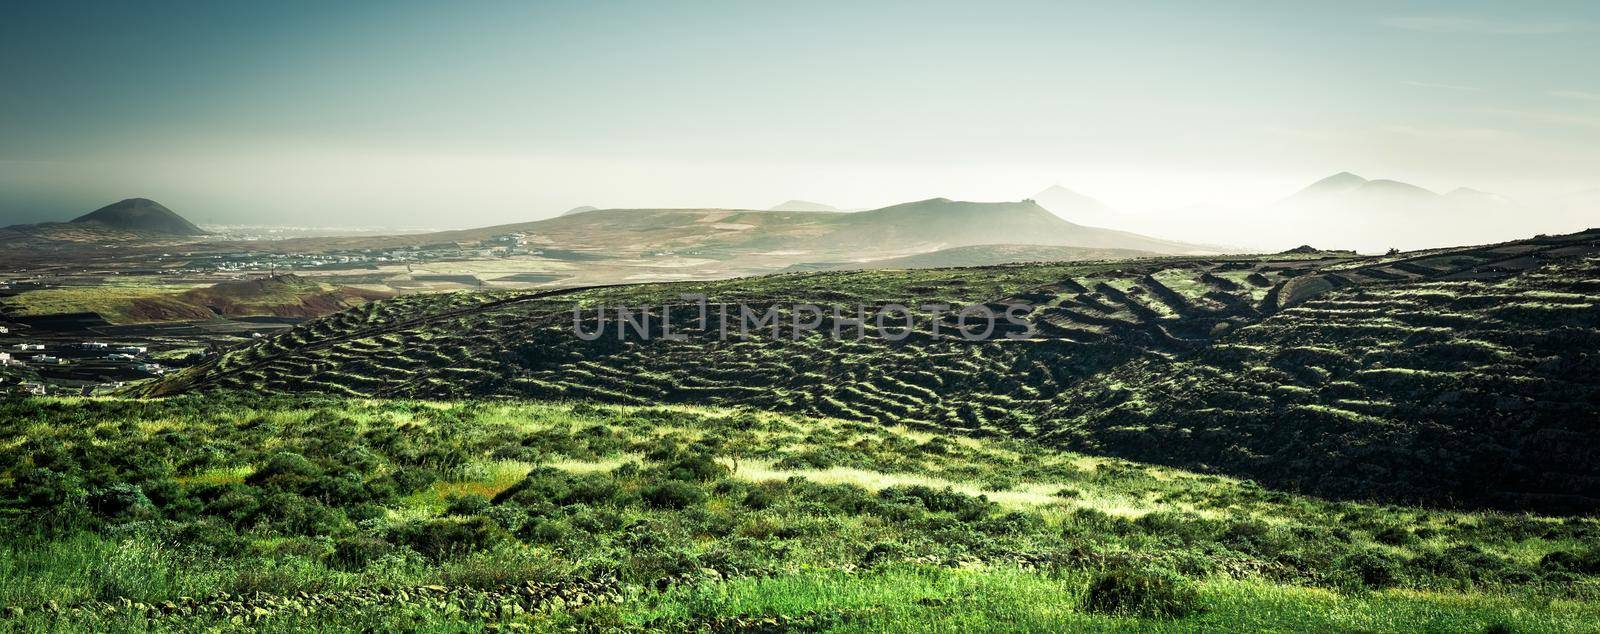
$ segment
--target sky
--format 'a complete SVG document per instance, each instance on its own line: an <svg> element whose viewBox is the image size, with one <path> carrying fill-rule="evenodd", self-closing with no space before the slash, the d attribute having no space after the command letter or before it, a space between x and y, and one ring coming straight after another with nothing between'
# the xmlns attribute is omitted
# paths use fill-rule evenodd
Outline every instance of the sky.
<svg viewBox="0 0 1600 634"><path fill-rule="evenodd" d="M792 198L862 209L918 199L1018 200L1058 183L1126 210L1260 206L1340 170L1405 181L1443 192L1463 185L1532 201L1600 185L1600 2L1134 2L270 2L65 2L7 3L0 38L0 224L67 219L116 200L136 196L156 199L198 223L448 228L534 220L577 206L766 208Z"/></svg>

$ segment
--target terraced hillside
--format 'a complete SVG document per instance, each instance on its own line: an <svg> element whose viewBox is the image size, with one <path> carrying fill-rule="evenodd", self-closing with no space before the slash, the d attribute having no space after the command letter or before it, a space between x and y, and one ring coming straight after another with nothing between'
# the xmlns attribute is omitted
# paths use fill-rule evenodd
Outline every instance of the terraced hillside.
<svg viewBox="0 0 1600 634"><path fill-rule="evenodd" d="M1371 258L1329 252L1249 258L1180 258L910 271L869 271L782 275L720 282L577 289L531 294L466 294L379 302L307 324L149 387L152 394L225 389L324 392L359 396L454 397L468 394L593 399L612 402L737 404L863 421L923 425L978 434L1016 434L1240 475L1325 494L1520 508L1593 508L1600 498L1595 461L1574 460L1595 444L1597 328L1596 286L1600 231L1503 244ZM825 316L820 327L848 335L791 337L789 306L796 302L853 307L925 303L1027 305L1026 327L997 328L981 343L954 337L954 316L925 321L899 342L869 322L858 341L851 325ZM670 302L673 329L684 341L618 335L615 322L592 342L573 334L575 305L587 332L598 330L595 306L659 306ZM739 330L736 318L719 319L715 305L740 303L779 310L779 332L721 339L712 333ZM705 323L682 293L704 293L713 304ZM1349 469L1324 476L1329 459ZM661 310L650 328L659 335Z"/></svg>
<svg viewBox="0 0 1600 634"><path fill-rule="evenodd" d="M1078 385L1051 418L1073 422L1048 434L1074 445L1131 457L1146 456L1170 463L1213 466L1332 497L1373 496L1406 500L1454 499L1508 508L1590 509L1600 502L1600 475L1595 469L1600 443L1600 260L1591 255L1566 259L1499 280L1478 279L1483 272L1425 274L1423 267L1449 264L1447 259L1402 262L1383 271L1425 276L1418 281L1360 286L1306 300L1185 359L1145 358Z"/></svg>

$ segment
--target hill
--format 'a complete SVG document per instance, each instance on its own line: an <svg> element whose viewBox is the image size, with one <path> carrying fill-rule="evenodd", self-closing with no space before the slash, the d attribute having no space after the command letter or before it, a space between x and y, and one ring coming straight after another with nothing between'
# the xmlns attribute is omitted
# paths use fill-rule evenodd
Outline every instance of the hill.
<svg viewBox="0 0 1600 634"><path fill-rule="evenodd" d="M312 251L327 248L387 248L447 242L475 242L506 234L532 234L557 247L620 258L679 253L720 260L775 253L776 268L806 261L867 256L895 256L984 243L1030 243L1068 247L1123 248L1160 253L1211 253L1205 247L1066 222L1031 202L962 202L946 199L933 199L852 213L824 211L690 210L598 210L539 221L431 234L395 235L380 238L283 240L271 247L282 251Z"/></svg>
<svg viewBox="0 0 1600 634"><path fill-rule="evenodd" d="M1064 247L1018 244L999 244L956 247L913 255L856 262L832 263L808 263L791 266L790 271L802 271L876 269L910 269L983 266L1029 262L1049 262L1137 258L1158 255L1151 252L1126 249L1098 249L1083 247Z"/></svg>
<svg viewBox="0 0 1600 634"><path fill-rule="evenodd" d="M166 207L152 200L141 198L130 198L111 204L74 219L71 223L92 223L126 231L184 236L199 236L207 233Z"/></svg>
<svg viewBox="0 0 1600 634"><path fill-rule="evenodd" d="M326 392L354 396L455 396L467 394L596 399L621 403L714 403L983 434L1004 434L1255 479L1263 484L1331 496L1554 511L1600 508L1600 462L1579 458L1600 440L1590 422L1600 413L1600 300L1600 231L1501 244L1374 257L1332 252L1267 256L1013 265L966 269L808 273L735 280L515 293L405 297L335 314L181 373L147 389L151 395L229 389ZM1005 325L975 344L953 336L953 316L925 317L902 342L873 327L862 340L819 336L714 338L729 318L715 317L700 325L679 296L691 291L722 301L780 307L781 325L794 316L781 307L803 302L846 307L889 303L1023 304L1031 337L1009 339L1024 327ZM622 337L613 327L591 342L573 334L574 306L657 306L674 303L674 329L688 341ZM592 309L579 314L588 332L600 326ZM850 327L826 316L821 328Z"/></svg>

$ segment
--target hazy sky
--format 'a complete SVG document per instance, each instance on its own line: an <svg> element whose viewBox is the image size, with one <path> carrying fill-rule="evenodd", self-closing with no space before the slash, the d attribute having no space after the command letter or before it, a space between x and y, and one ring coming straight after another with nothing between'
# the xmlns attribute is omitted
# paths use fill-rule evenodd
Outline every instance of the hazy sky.
<svg viewBox="0 0 1600 634"><path fill-rule="evenodd" d="M356 3L318 2L9 3L0 25L0 223L69 218L121 197L153 197L196 221L454 227L536 219L579 205L768 207L792 197L861 208L936 196L980 200L1021 199L1055 182L1129 209L1266 203L1337 170L1398 179L1442 191L1465 185L1531 199L1600 185L1600 2L1077 3L657 2Z"/></svg>

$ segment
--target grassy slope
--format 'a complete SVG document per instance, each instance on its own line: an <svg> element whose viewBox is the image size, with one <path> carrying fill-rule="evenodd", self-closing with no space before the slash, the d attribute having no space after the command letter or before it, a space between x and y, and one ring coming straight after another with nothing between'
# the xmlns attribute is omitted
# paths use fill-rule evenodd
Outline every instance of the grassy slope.
<svg viewBox="0 0 1600 634"><path fill-rule="evenodd" d="M0 547L0 604L22 608L24 628L142 630L150 625L140 605L175 604L156 624L171 629L234 621L272 630L411 627L464 632L489 622L557 629L569 626L692 629L775 624L841 631L1051 631L1066 627L1166 631L1271 629L1480 630L1495 624L1521 631L1581 631L1599 617L1600 529L1593 520L1439 511L1326 501L1268 491L1246 482L1058 451L1020 440L987 440L741 410L572 404L265 399L217 395L153 402L51 398L0 404L5 474L0 479L0 511L15 528ZM1187 616L1172 620L1099 614L1083 609L1086 589L1102 569L1177 570L1199 593ZM584 606L563 608L512 590L528 580ZM496 602L536 608L532 616L494 608ZM581 597L563 589L599 583ZM53 620L45 601L66 612Z"/></svg>

